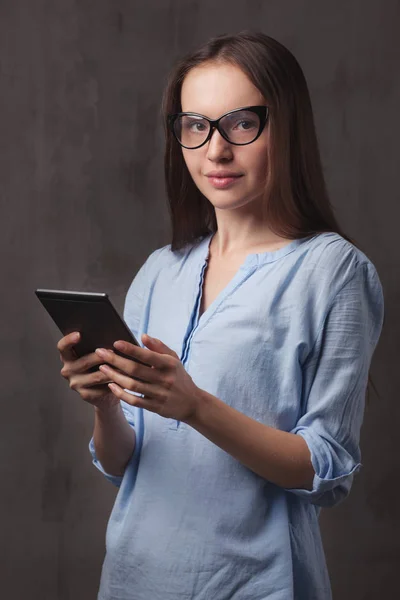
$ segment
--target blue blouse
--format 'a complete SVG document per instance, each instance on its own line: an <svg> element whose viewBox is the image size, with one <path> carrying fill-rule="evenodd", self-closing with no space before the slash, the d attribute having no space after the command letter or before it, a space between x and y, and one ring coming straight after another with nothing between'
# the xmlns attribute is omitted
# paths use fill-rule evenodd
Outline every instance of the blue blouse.
<svg viewBox="0 0 400 600"><path fill-rule="evenodd" d="M121 402L125 416L136 433L136 448L122 479L105 473L96 457L92 439L90 445L94 463L112 483L120 487L108 524L99 600L327 600L332 598L318 522L320 507L334 506L348 495L354 475L360 468L359 438L370 362L384 321L382 288L374 266L362 252L335 233L324 233L291 242L277 251L249 254L235 276L204 313L198 317L211 234L195 245L173 253L168 245L152 253L134 279L127 294L123 318L139 341L144 332L161 340L178 354L196 385L261 423L302 436L310 449L315 475L312 490L281 488L260 477L189 426Z"/></svg>

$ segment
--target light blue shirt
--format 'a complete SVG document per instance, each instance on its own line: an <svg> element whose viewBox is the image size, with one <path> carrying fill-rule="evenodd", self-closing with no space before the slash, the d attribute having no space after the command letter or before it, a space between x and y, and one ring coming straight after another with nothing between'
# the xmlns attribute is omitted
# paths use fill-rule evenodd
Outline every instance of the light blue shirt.
<svg viewBox="0 0 400 600"><path fill-rule="evenodd" d="M331 593L318 522L320 507L334 506L348 495L354 475L360 468L359 440L370 361L381 331L383 316L383 299L381 285L374 266L363 253L335 233L325 233L292 242L276 251L248 255L235 276L199 319L199 308L210 239L210 235L194 246L173 253L168 245L153 252L135 277L126 297L124 318L138 340L144 332L161 340L176 352L196 385L257 421L304 438L310 450L315 473L313 489L283 489L262 478L186 424L122 403L125 415L137 435L136 449L122 479L105 474L95 455L93 439L90 444L94 464L120 489L108 525L99 600L329 600Z"/></svg>

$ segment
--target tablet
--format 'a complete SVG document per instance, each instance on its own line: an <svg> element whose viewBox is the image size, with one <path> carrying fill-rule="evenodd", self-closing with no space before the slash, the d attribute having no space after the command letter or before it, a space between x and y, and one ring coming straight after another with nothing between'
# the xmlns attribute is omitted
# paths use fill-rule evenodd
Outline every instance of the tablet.
<svg viewBox="0 0 400 600"><path fill-rule="evenodd" d="M138 346L139 344L127 325L114 307L106 293L94 293L74 291L43 289L38 289L34 292L64 336L75 331L81 332L80 341L73 347L77 357L92 353L98 348L112 349L115 353L130 359L134 360L131 356L127 356L113 347L113 343L118 340L126 341Z"/></svg>

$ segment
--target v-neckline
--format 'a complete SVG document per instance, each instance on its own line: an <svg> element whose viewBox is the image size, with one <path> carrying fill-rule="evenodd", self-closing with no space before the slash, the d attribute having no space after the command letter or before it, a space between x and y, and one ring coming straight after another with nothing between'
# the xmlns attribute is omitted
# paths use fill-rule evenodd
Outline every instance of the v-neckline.
<svg viewBox="0 0 400 600"><path fill-rule="evenodd" d="M207 271L209 267L210 259L210 248L213 237L212 236L208 244L208 251L202 266L201 275L200 287L199 292L199 300L198 323L202 318L202 317L213 305L217 301L221 295L224 295L225 290L230 287L231 282L235 279L237 275L242 268L246 261L247 257L240 263L238 267L230 278L226 284L218 293L213 300L206 309L201 312L202 302L204 297L204 293L205 279L207 275Z"/></svg>
<svg viewBox="0 0 400 600"><path fill-rule="evenodd" d="M279 258L293 251L299 245L308 238L298 239L277 250L262 253L248 254L232 278L202 314L200 316L200 308L203 295L204 274L207 266L210 254L210 245L215 233L211 233L200 242L195 251L196 259L198 256L201 267L196 274L197 283L193 299L193 307L188 328L182 348L181 360L185 365L190 357L190 347L193 336L203 328L215 313L228 295L234 292L234 290L256 271L259 266L268 262L273 262ZM172 419L171 429L178 430L180 422Z"/></svg>
<svg viewBox="0 0 400 600"><path fill-rule="evenodd" d="M210 255L210 248L212 240L216 232L212 232L203 241L200 245L202 250L201 254L202 258L199 282L196 293L197 307L194 325L194 329L197 329L204 324L215 311L228 294L232 292L244 278L244 271L249 276L262 264L273 262L291 253L301 244L315 236L313 235L295 239L278 249L257 253L249 253L240 265L235 274L207 308L207 309L200 314L200 310L204 289L204 278ZM204 249L202 246L204 242Z"/></svg>
<svg viewBox="0 0 400 600"><path fill-rule="evenodd" d="M210 235L210 236L206 244L206 254L203 260L201 268L199 285L197 291L197 312L195 322L195 328L205 325L204 324L215 311L217 306L219 306L226 297L241 281L243 277L243 270L249 265L252 272L256 267L256 262L253 260L249 260L249 257L254 256L249 254L240 265L233 276L221 291L217 295L207 308L200 315L200 309L204 291L204 279L210 256L210 246L215 233Z"/></svg>

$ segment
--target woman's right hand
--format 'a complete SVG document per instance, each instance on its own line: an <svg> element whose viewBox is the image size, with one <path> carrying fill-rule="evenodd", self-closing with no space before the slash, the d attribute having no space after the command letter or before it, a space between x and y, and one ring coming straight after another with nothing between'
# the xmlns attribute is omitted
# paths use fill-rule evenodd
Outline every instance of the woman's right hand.
<svg viewBox="0 0 400 600"><path fill-rule="evenodd" d="M91 368L104 363L104 361L95 353L89 354L77 359L73 349L74 345L78 343L80 338L75 337L78 332L74 332L59 340L57 346L63 366L61 370L61 374L69 383L70 388L77 392L81 397L85 401L100 409L109 408L120 403L119 399L113 395L107 385L110 380L102 371L89 372Z"/></svg>

